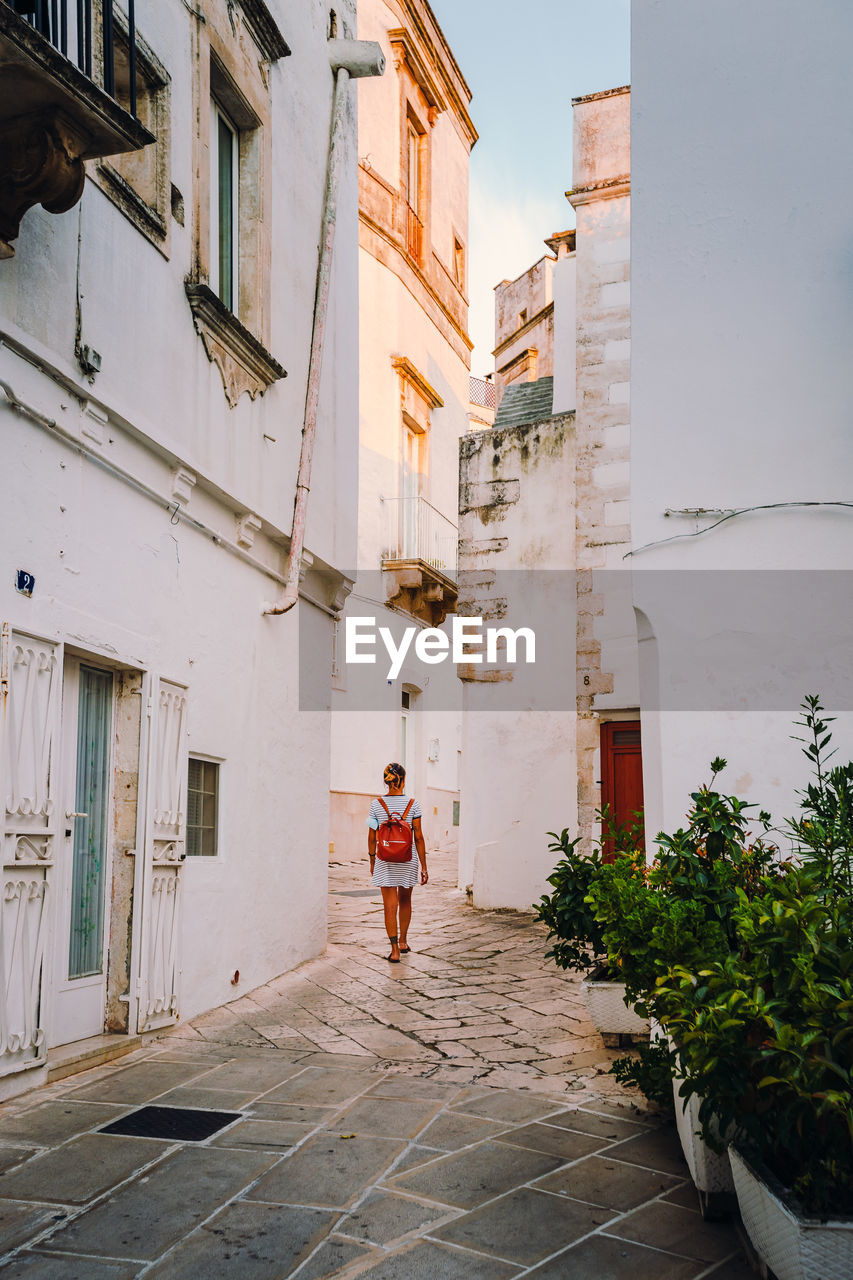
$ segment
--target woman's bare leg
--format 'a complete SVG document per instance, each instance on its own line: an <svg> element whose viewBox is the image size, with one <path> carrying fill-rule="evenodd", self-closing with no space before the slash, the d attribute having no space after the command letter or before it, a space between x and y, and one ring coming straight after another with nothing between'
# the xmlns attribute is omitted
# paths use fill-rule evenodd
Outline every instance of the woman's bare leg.
<svg viewBox="0 0 853 1280"><path fill-rule="evenodd" d="M390 959L399 959L398 930L397 922L398 902L398 890L394 887L382 887L382 893L385 925L391 946Z"/></svg>
<svg viewBox="0 0 853 1280"><path fill-rule="evenodd" d="M412 913L412 888L399 887L398 891L399 905L399 944L401 948L407 949L407 935Z"/></svg>

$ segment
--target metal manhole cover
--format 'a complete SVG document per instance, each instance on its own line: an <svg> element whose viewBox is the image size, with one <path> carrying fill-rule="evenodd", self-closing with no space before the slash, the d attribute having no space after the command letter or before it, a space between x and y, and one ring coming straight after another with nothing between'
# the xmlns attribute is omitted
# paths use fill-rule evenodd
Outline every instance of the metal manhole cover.
<svg viewBox="0 0 853 1280"><path fill-rule="evenodd" d="M142 1107L98 1131L107 1134L199 1142L204 1140L236 1120L242 1118L241 1113L149 1105Z"/></svg>

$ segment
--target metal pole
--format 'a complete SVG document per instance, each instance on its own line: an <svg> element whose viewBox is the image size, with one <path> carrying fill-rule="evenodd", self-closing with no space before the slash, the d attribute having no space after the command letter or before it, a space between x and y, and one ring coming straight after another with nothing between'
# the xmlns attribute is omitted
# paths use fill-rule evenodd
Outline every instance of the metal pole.
<svg viewBox="0 0 853 1280"><path fill-rule="evenodd" d="M279 603L265 605L262 613L278 615L288 611L297 603L299 591L299 576L303 549L318 407L336 224L341 141L346 110L349 73L343 66L336 71L329 157L327 171L322 235L315 300L314 316L303 431L285 590Z"/></svg>

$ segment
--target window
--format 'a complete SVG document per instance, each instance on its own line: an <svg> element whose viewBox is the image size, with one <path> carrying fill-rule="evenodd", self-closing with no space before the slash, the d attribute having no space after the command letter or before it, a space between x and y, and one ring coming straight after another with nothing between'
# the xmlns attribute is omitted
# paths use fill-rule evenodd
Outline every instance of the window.
<svg viewBox="0 0 853 1280"><path fill-rule="evenodd" d="M426 141L425 135L410 115L407 122L406 179L407 223L407 253L419 263L422 257L423 243L425 191L423 158Z"/></svg>
<svg viewBox="0 0 853 1280"><path fill-rule="evenodd" d="M216 102L211 101L211 114L210 152L211 158L210 208L211 244L211 287L228 309L236 313L238 308L239 216L239 132Z"/></svg>
<svg viewBox="0 0 853 1280"><path fill-rule="evenodd" d="M190 757L188 775L187 812L187 832L186 851L189 856L216 856L218 849L218 816L219 764L211 761Z"/></svg>
<svg viewBox="0 0 853 1280"><path fill-rule="evenodd" d="M518 319L518 324L521 328L527 321L528 316L528 312L526 307L519 312Z"/></svg>
<svg viewBox="0 0 853 1280"><path fill-rule="evenodd" d="M454 236L454 247L453 264L455 280L460 289L464 289L465 277L465 251L464 246L460 239Z"/></svg>
<svg viewBox="0 0 853 1280"><path fill-rule="evenodd" d="M139 150L113 156L100 162L96 171L96 179L101 188L133 224L168 257L171 208L169 76L165 69L137 32L135 68L135 112L139 120L157 139ZM129 39L123 15L115 9L116 26L114 54L115 98L125 110L131 111L131 76Z"/></svg>

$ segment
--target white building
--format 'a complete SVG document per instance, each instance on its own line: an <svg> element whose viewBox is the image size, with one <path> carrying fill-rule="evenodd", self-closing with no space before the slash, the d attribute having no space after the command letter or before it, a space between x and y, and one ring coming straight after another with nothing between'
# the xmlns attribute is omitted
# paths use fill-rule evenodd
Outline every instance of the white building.
<svg viewBox="0 0 853 1280"><path fill-rule="evenodd" d="M642 808L637 650L629 580L623 566L629 543L629 232L630 178L629 89L623 87L575 99L571 202L576 212L576 228L548 238L549 253L514 281L504 281L496 288L495 375L498 404L493 429L469 434L460 445L460 566L465 587L459 607L536 630L535 672L505 661L463 668L462 817L460 836L460 884L471 887L475 906L527 908L545 889L555 861L546 832L566 829L588 842L601 832L596 812L605 804L620 822Z"/></svg>
<svg viewBox="0 0 853 1280"><path fill-rule="evenodd" d="M146 132L129 112L130 34L116 13L115 101L50 46L56 31L35 32L7 5L0 6L0 62L20 94L3 96L3 112L61 101L63 115L43 135L65 158L3 192L0 276L0 417L4 527L0 601L3 714L0 1074L5 1092L43 1080L56 1047L107 1032L126 1038L212 1008L320 952L325 944L329 723L299 706L311 678L328 684L335 612L344 599L356 527L357 421L357 222L355 93L342 75L338 214L300 601L289 614L262 615L284 584L306 399L335 75L328 10L320 4L167 0L137 6L136 109ZM354 34L354 4L337 5L337 37ZM315 671L298 667L300 648L322 655Z"/></svg>
<svg viewBox="0 0 853 1280"><path fill-rule="evenodd" d="M685 5L676 0L635 0L633 7L633 102L631 556L641 649L644 766L648 834L680 824L690 797L717 753L730 761L722 783L782 818L793 811L808 768L790 727L803 693L820 693L830 711L853 711L850 687L850 566L853 561L853 512L836 504L851 501L850 405L853 400L853 313L850 277L851 116L848 53L853 35L851 7L820 2L805 21L794 3ZM853 757L852 717L843 714L835 726L839 763Z"/></svg>
<svg viewBox="0 0 853 1280"><path fill-rule="evenodd" d="M427 0L364 0L359 5L359 36L380 43L389 64L383 79L364 82L359 91L360 310L359 525L357 553L351 568L358 580L346 609L348 617L369 616L399 637L407 627L441 626L455 608L457 595L457 501L458 441L468 428L471 343L467 332L468 160L477 135L469 114L470 92ZM382 770L389 761L400 760L408 770L408 790L421 800L427 847L456 848L460 688L450 665L427 667L409 658L397 679L386 681L384 668L347 665L341 627L337 655L333 718L331 856L345 861L364 855L367 812L371 798L382 791Z"/></svg>

